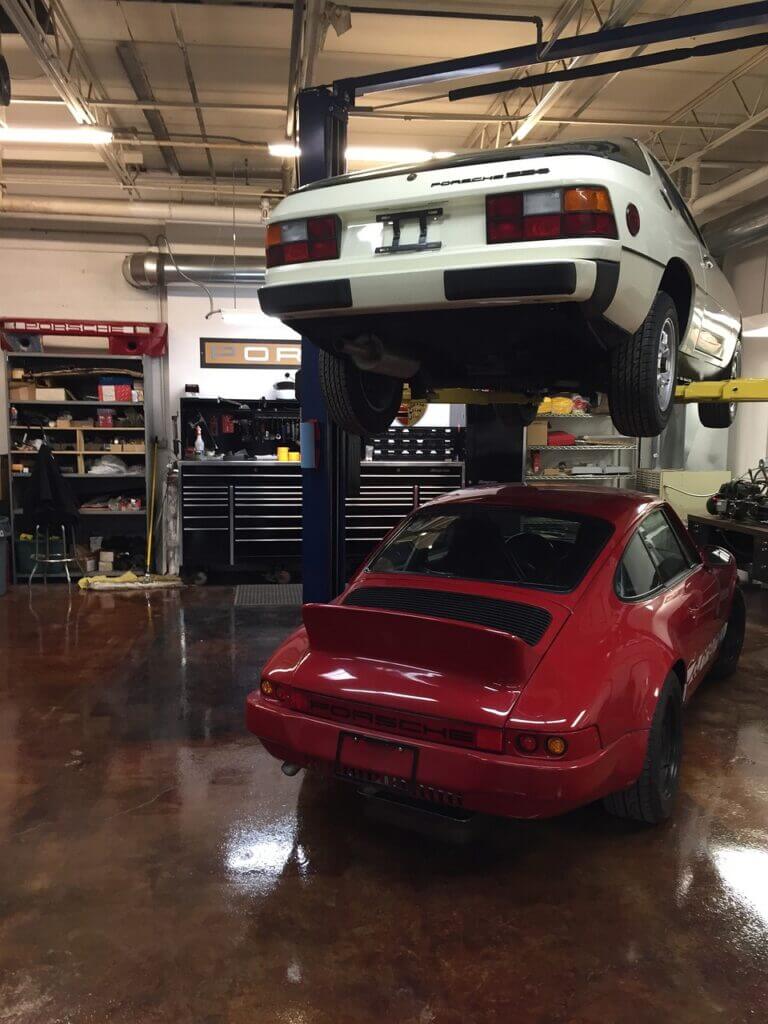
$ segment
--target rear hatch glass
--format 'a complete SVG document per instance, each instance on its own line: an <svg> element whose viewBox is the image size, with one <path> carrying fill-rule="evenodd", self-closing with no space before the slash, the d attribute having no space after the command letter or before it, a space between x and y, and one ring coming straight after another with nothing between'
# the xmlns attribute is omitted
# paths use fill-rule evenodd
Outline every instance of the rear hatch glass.
<svg viewBox="0 0 768 1024"><path fill-rule="evenodd" d="M445 169L459 171L463 167L496 162L550 158L560 156L596 156L614 161L648 174L650 170L642 150L635 140L625 138L616 140L587 140L525 145L499 149L474 151L448 158L410 165L401 165L351 173L314 182L303 186L299 191L308 191L332 186L412 173Z"/></svg>

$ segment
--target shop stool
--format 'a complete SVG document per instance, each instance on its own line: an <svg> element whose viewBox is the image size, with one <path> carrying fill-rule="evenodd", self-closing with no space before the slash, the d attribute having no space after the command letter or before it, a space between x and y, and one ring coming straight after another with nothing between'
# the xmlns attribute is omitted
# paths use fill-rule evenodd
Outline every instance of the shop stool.
<svg viewBox="0 0 768 1024"><path fill-rule="evenodd" d="M46 524L39 524L35 526L34 543L34 552L32 556L32 569L28 581L31 589L33 579L38 568L42 568L43 580L47 585L49 567L62 566L66 576L68 588L71 584L70 565L75 565L79 571L83 571L82 566L75 553L76 547L74 527L70 525L60 524L56 525ZM61 545L60 552L51 554L51 542Z"/></svg>

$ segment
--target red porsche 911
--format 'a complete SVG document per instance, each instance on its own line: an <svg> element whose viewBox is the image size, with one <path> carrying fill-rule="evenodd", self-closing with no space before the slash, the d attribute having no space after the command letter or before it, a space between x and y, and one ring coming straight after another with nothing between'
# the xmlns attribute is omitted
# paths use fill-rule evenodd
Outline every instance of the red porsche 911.
<svg viewBox="0 0 768 1024"><path fill-rule="evenodd" d="M301 767L322 768L371 792L380 791L434 806L523 818L555 815L601 798L610 813L652 824L669 816L678 783L684 706L707 674L727 675L735 669L744 640L745 610L732 555L721 549L700 550L667 503L633 492L515 485L455 492L414 512L388 536L340 597L328 605L305 605L302 626L281 645L264 668L260 686L247 700L247 725L291 775Z"/></svg>

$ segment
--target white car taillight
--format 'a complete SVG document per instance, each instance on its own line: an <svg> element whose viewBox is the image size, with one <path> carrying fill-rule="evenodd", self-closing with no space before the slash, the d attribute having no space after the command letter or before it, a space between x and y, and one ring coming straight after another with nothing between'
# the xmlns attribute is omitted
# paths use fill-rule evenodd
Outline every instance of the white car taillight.
<svg viewBox="0 0 768 1024"><path fill-rule="evenodd" d="M617 238L618 234L608 189L592 186L578 186L564 189L533 190L491 195L486 197L486 239L489 244L547 239L587 237Z"/></svg>
<svg viewBox="0 0 768 1024"><path fill-rule="evenodd" d="M340 221L336 215L325 216L279 222L268 225L266 243L266 264L267 268L290 264L335 259L339 258L339 233Z"/></svg>

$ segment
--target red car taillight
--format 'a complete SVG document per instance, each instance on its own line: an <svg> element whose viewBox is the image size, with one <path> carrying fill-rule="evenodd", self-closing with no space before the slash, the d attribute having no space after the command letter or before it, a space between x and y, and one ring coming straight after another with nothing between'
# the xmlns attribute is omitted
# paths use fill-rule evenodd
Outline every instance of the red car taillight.
<svg viewBox="0 0 768 1024"><path fill-rule="evenodd" d="M570 760L585 757L597 752L602 748L597 727L589 727L566 735L528 731L515 728L504 728L504 753L520 756L550 760Z"/></svg>
<svg viewBox="0 0 768 1024"><path fill-rule="evenodd" d="M307 705L306 696L302 691L298 691L283 683L276 683L268 679L262 679L260 686L261 695L268 700L298 711L305 711Z"/></svg>
<svg viewBox="0 0 768 1024"><path fill-rule="evenodd" d="M618 234L608 189L592 186L512 192L486 196L486 238L488 244L521 241L583 237L617 238Z"/></svg>
<svg viewBox="0 0 768 1024"><path fill-rule="evenodd" d="M335 259L339 258L339 219L336 215L325 216L279 222L268 225L266 241L266 264L268 268L289 264Z"/></svg>

